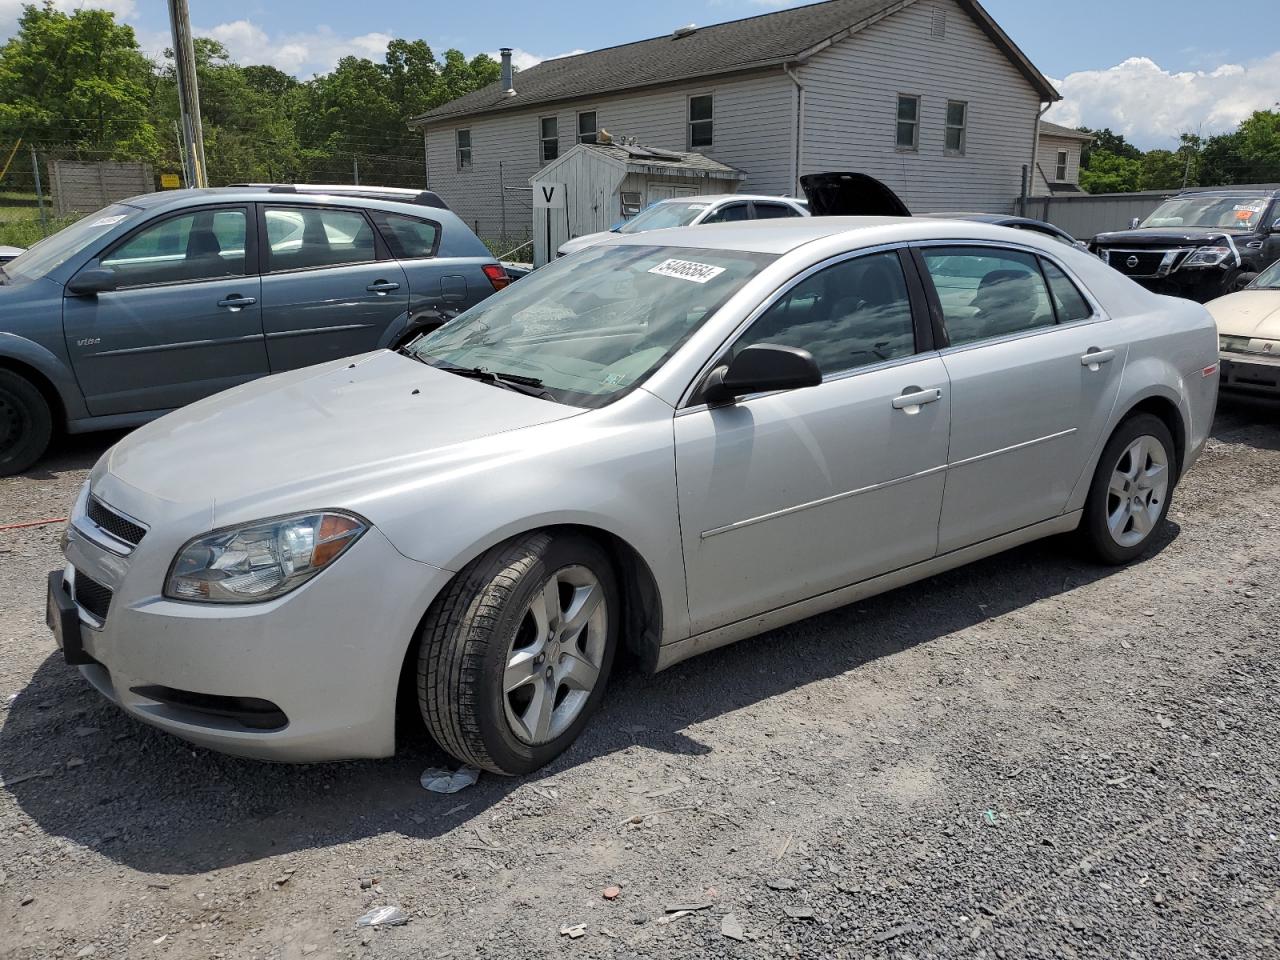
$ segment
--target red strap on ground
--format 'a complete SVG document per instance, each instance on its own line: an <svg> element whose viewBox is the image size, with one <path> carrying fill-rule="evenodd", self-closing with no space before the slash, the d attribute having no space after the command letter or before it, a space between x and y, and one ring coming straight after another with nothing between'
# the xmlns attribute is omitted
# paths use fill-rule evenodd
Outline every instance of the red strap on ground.
<svg viewBox="0 0 1280 960"><path fill-rule="evenodd" d="M0 531L33 527L66 522L67 517L59 517L40 520L16 523L0 525Z"/></svg>

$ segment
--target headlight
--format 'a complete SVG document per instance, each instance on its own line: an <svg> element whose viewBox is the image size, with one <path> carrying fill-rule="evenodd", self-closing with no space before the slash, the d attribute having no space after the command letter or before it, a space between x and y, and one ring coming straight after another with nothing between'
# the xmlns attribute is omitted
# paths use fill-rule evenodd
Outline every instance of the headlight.
<svg viewBox="0 0 1280 960"><path fill-rule="evenodd" d="M1247 352L1249 346L1250 338L1240 336L1220 335L1220 349L1224 351L1235 352Z"/></svg>
<svg viewBox="0 0 1280 960"><path fill-rule="evenodd" d="M273 599L296 589L338 558L368 528L364 521L352 515L334 512L318 512L262 521L193 538L180 550L171 567L163 592L167 598L188 601L231 603L259 602Z"/></svg>
<svg viewBox="0 0 1280 960"><path fill-rule="evenodd" d="M1193 251L1181 265L1183 267L1210 266L1216 266L1221 264L1233 254L1229 246L1202 246Z"/></svg>
<svg viewBox="0 0 1280 960"><path fill-rule="evenodd" d="M1280 357L1280 341L1240 336L1222 335L1220 339L1220 350L1246 354L1260 354L1270 356Z"/></svg>

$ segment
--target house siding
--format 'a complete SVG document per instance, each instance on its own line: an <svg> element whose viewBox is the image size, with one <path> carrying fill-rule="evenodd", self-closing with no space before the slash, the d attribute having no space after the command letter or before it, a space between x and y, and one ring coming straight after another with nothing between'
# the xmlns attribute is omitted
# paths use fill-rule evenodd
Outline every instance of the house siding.
<svg viewBox="0 0 1280 960"><path fill-rule="evenodd" d="M805 88L801 171L853 170L872 174L894 189L913 211L1006 211L1021 191L1022 167L1031 163L1036 117L1041 105L1038 92L953 0L921 1L812 56L797 72ZM894 143L898 93L921 97L918 152L899 151ZM951 155L944 148L947 103L950 99L968 103L965 154ZM934 11L945 13L945 37L932 36Z"/></svg>
<svg viewBox="0 0 1280 960"><path fill-rule="evenodd" d="M508 238L528 237L532 220L528 181L543 165L540 161L539 119L557 116L561 155L576 143L577 113L595 110L598 126L616 137L633 137L644 145L676 150L687 150L687 97L709 92L713 97L714 123L713 146L698 148L698 152L744 172L747 178L738 185L743 192L793 193L794 84L780 71L700 81L657 89L431 123L424 130L428 183L481 237L497 239L503 232L503 203L499 185L499 162L506 191L505 231ZM472 167L458 171L453 148L457 129L471 130Z"/></svg>
<svg viewBox="0 0 1280 960"><path fill-rule="evenodd" d="M1064 182L1078 184L1082 143L1076 139L1056 137L1049 135L1041 135L1039 145L1036 174L1032 194L1038 196L1050 195L1049 181L1056 182L1057 154L1064 149L1067 153L1067 176Z"/></svg>

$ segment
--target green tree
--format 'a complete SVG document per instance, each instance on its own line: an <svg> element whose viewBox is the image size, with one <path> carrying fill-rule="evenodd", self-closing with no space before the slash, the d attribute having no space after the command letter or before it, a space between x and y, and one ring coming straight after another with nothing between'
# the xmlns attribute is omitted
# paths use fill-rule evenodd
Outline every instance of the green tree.
<svg viewBox="0 0 1280 960"><path fill-rule="evenodd" d="M1141 158L1142 151L1127 141L1122 134L1116 133L1109 128L1103 128L1095 130L1082 126L1078 128L1081 132L1090 133L1094 138L1092 142L1088 142L1083 145L1081 155L1081 167L1087 167L1094 151L1105 152L1118 157L1136 160Z"/></svg>
<svg viewBox="0 0 1280 960"><path fill-rule="evenodd" d="M1139 162L1140 168L1138 190L1151 190L1174 189L1182 186L1186 165L1185 158L1179 154L1165 149L1153 149L1143 154Z"/></svg>
<svg viewBox="0 0 1280 960"><path fill-rule="evenodd" d="M1138 189L1142 173L1142 163L1140 159L1114 154L1106 150L1096 149L1092 151L1088 166L1080 170L1080 186L1089 193L1131 192Z"/></svg>

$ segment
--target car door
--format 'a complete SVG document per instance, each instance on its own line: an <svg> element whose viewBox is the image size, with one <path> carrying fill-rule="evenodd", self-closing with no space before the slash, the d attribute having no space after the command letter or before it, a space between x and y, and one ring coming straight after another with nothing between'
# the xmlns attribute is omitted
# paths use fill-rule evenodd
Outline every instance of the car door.
<svg viewBox="0 0 1280 960"><path fill-rule="evenodd" d="M103 268L114 272L116 288L88 296L64 296L63 325L68 351L90 414L100 416L176 408L237 384L269 373L260 312L260 283L256 268L256 238L249 205L226 205L183 210L148 221L87 263L81 271Z"/></svg>
<svg viewBox="0 0 1280 960"><path fill-rule="evenodd" d="M817 387L749 396L731 405L711 407L695 402L676 413L675 432L679 510L693 631L699 633L933 557L945 468L950 405L945 367L931 345L922 293L912 297L914 265L892 249L850 257L807 271L774 297L718 361L751 344L770 343L810 350L824 375Z"/></svg>
<svg viewBox="0 0 1280 960"><path fill-rule="evenodd" d="M1060 515L1113 409L1128 350L1119 331L1056 261L1027 250L972 244L922 246L917 250L923 274L932 287L949 343L941 352L951 384L951 441L939 536L939 552L947 552Z"/></svg>
<svg viewBox="0 0 1280 960"><path fill-rule="evenodd" d="M751 218L749 201L739 201L724 204L704 216L698 223L707 224L744 221Z"/></svg>
<svg viewBox="0 0 1280 960"><path fill-rule="evenodd" d="M388 327L406 312L409 300L408 281L400 264L393 259L363 210L355 207L275 204L261 204L259 232L262 242L262 315L271 370L282 371L374 350Z"/></svg>

